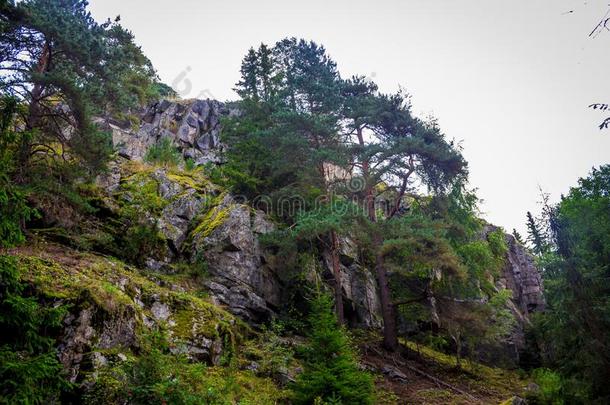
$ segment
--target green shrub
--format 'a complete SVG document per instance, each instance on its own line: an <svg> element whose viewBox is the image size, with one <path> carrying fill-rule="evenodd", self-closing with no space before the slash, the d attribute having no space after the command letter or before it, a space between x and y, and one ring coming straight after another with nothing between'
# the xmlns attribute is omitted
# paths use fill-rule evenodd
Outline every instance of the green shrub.
<svg viewBox="0 0 610 405"><path fill-rule="evenodd" d="M0 330L8 332L0 334L0 403L13 404L21 403L28 404L53 403L59 396L62 390L68 389L70 385L63 377L62 366L57 360L54 346L55 342L53 335L58 329L66 311L65 307L55 307L40 304L35 297L26 296L26 287L20 280L20 273L14 257L0 256Z"/></svg>
<svg viewBox="0 0 610 405"><path fill-rule="evenodd" d="M532 392L529 399L533 404L550 405L563 405L564 401L562 398L562 389L563 385L561 376L557 373L549 369L544 368L540 368L533 371L534 382L539 386L537 392Z"/></svg>
<svg viewBox="0 0 610 405"><path fill-rule="evenodd" d="M157 144L151 145L145 156L144 160L149 163L154 164L159 164L165 166L176 166L182 162L182 157L177 148L174 146L169 138L162 138Z"/></svg>
<svg viewBox="0 0 610 405"><path fill-rule="evenodd" d="M190 172L191 171L192 171L197 167L195 161L191 158L189 158L185 160L185 170Z"/></svg>
<svg viewBox="0 0 610 405"><path fill-rule="evenodd" d="M245 344L244 351L245 357L250 360L254 360L258 365L257 374L273 378L277 380L282 373L286 373L293 361L294 355L293 350L285 344L281 337L284 331L284 325L278 321L274 321L269 327L265 327L259 339L250 341Z"/></svg>
<svg viewBox="0 0 610 405"><path fill-rule="evenodd" d="M191 362L183 355L171 355L165 335L154 333L143 341L141 353L137 356L115 365L106 367L99 371L91 387L84 396L84 404L141 404L154 405L158 404L195 405L270 404L280 403L286 395L269 380L256 377L250 372L238 371L230 367L209 367L204 364Z"/></svg>
<svg viewBox="0 0 610 405"><path fill-rule="evenodd" d="M17 147L20 139L15 132L11 130L14 115L18 106L13 98L4 98L0 100L0 247L8 247L23 242L24 238L22 231L22 222L29 220L31 216L35 214L35 211L28 207L25 194L11 180L11 174L14 170ZM28 136L26 133L20 136Z"/></svg>
<svg viewBox="0 0 610 405"><path fill-rule="evenodd" d="M166 242L157 229L156 225L152 224L147 224L137 223L127 229L124 238L123 256L133 263L140 265L145 265L144 260L148 257L159 257L159 252L163 252Z"/></svg>
<svg viewBox="0 0 610 405"><path fill-rule="evenodd" d="M310 404L314 403L325 404L372 404L374 388L371 376L358 368L357 356L344 329L339 326L335 317L331 298L327 295L322 294L311 301L311 313L309 318L310 328L310 343L302 350L304 370L297 378L297 382L293 385L294 395L294 403L299 404Z"/></svg>

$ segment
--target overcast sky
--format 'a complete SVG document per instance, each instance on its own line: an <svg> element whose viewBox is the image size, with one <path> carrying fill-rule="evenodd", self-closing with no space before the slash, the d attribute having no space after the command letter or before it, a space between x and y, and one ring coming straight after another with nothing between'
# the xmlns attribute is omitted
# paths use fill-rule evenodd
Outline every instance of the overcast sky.
<svg viewBox="0 0 610 405"><path fill-rule="evenodd" d="M212 1L90 0L93 16L100 21L120 14L122 24L134 33L138 42L157 69L162 80L187 97L212 97L222 100L237 98L232 89L239 77L240 62L247 49L262 42L270 44L289 36L310 39L324 45L337 63L342 76L362 74L372 77L384 92L392 92L402 85L411 94L415 113L420 116L434 115L449 138L461 140L470 169L470 182L484 201L482 208L486 219L509 230L514 227L523 231L526 210L538 211L539 186L556 200L593 167L610 162L610 130L599 131L596 126L605 116L586 107L593 102L610 102L610 31L604 31L592 39L589 34L608 11L610 1L534 0L411 0L343 1L325 0L289 1L216 0Z"/></svg>

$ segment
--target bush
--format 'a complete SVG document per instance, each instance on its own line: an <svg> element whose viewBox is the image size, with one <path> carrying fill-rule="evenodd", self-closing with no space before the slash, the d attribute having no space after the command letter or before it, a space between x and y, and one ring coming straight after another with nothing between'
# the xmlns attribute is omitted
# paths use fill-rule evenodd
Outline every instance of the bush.
<svg viewBox="0 0 610 405"><path fill-rule="evenodd" d="M297 382L293 385L294 395L294 403L299 404L310 404L314 403L325 404L372 404L374 388L371 375L358 369L357 357L345 330L338 325L334 314L332 299L327 295L321 294L311 302L311 313L309 319L311 330L309 344L303 348L303 359L304 371L297 378Z"/></svg>
<svg viewBox="0 0 610 405"><path fill-rule="evenodd" d="M28 207L25 195L11 180L11 174L14 169L15 163L15 158L19 139L16 134L11 129L13 118L17 107L15 99L10 98L0 99L0 247L8 247L23 242L24 238L22 231L22 222L29 220L32 215L36 212Z"/></svg>
<svg viewBox="0 0 610 405"><path fill-rule="evenodd" d="M164 334L157 332L144 339L141 353L137 356L100 370L91 387L85 394L83 400L84 404L157 404L196 405L267 404L279 403L286 397L285 393L277 388L270 380L256 377L250 372L238 371L230 367L209 367L204 364L191 362L183 355L172 355Z"/></svg>
<svg viewBox="0 0 610 405"><path fill-rule="evenodd" d="M145 259L149 257L159 257L159 252L163 252L166 243L162 236L157 229L155 224L136 223L127 229L124 240L123 256L128 260L133 263L141 266L146 264Z"/></svg>
<svg viewBox="0 0 610 405"><path fill-rule="evenodd" d="M178 149L174 146L169 138L162 138L159 143L151 146L146 153L144 160L149 163L154 164L159 164L165 166L178 166L182 161L182 157Z"/></svg>
<svg viewBox="0 0 610 405"><path fill-rule="evenodd" d="M538 386L538 391L531 394L528 398L533 404L550 405L563 405L564 403L562 396L562 380L559 374L549 369L544 368L541 368L534 370L533 375L534 380Z"/></svg>
<svg viewBox="0 0 610 405"><path fill-rule="evenodd" d="M58 398L62 390L68 389L71 385L63 378L62 365L57 361L54 345L53 333L57 331L65 312L65 307L56 307L42 305L34 298L26 295L26 286L20 282L20 276L15 257L0 256L0 330L11 332L0 334L0 403L14 404L19 403L29 404L52 403Z"/></svg>

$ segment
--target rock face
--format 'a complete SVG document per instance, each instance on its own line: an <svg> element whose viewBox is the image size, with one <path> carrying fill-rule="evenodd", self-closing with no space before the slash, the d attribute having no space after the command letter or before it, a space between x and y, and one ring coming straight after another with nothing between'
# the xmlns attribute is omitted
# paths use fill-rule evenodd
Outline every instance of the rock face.
<svg viewBox="0 0 610 405"><path fill-rule="evenodd" d="M252 323L265 321L282 306L282 269L259 244L259 235L273 231L274 226L263 213L236 202L227 193L210 183L205 177L172 172L167 169L155 169L125 195L130 196L136 189L154 189L154 195L145 198L162 201L156 212L150 211L145 215L153 222L167 243L167 251L146 261L151 269L162 271L179 259L205 263L208 275L205 283L213 299L227 307L231 312ZM220 117L233 114L224 104L211 100L196 100L176 102L164 100L152 105L144 112L141 125L137 131L112 124L113 140L121 156L132 161L142 160L148 149L164 138L169 138L185 158L189 158L199 165L209 162L221 163L219 155L224 146L219 142ZM513 291L512 310L520 326L513 337L515 347L521 345L524 325L528 322L528 313L544 309L544 300L540 275L527 251L507 234L506 239L509 248L505 267L496 283L497 288L508 288ZM341 256L342 285L347 321L354 327L381 327L380 307L375 279L370 271L359 264L356 246L347 238L341 241ZM121 171L121 163L114 163L99 184L111 193L120 194L126 182L133 182L133 174L128 178ZM332 280L330 257L325 253L320 262L324 279ZM498 228L489 225L484 231L484 236Z"/></svg>
<svg viewBox="0 0 610 405"><path fill-rule="evenodd" d="M80 382L89 372L97 370L111 363L125 361L127 356L139 350L141 344L151 330L162 328L166 331L167 343L172 352L185 354L190 360L218 365L221 354L227 350L233 350L232 343L244 331L232 315L199 297L191 290L175 285L167 286L153 275L142 272L115 259L71 250L61 246L46 244L41 248L17 253L24 279L30 283L34 291L42 295L60 293L57 303L67 306L68 314L64 317L62 331L58 339L58 358L68 373L68 379L72 382Z"/></svg>
<svg viewBox="0 0 610 405"><path fill-rule="evenodd" d="M534 259L524 246L522 246L511 234L505 234L505 239L508 249L506 255L505 264L499 279L495 280L496 289L508 289L512 291L512 298L508 305L515 318L516 323L511 333L503 346L504 353L498 353L494 350L489 351L489 361L496 364L504 358L508 358L514 364L518 364L521 350L525 347L525 329L530 323L530 314L534 312L543 311L545 307L545 303L542 279L540 272L534 263ZM497 227L488 224L484 229L483 233L486 237L490 232L497 231Z"/></svg>
<svg viewBox="0 0 610 405"><path fill-rule="evenodd" d="M505 234L505 238L508 249L506 256L505 265L502 270L500 278L495 282L497 287L510 289L513 294L512 300L521 317L528 320L528 314L539 311L544 311L545 305L542 278L538 269L535 265L534 260L530 253L510 234ZM491 225L487 225L482 233L486 236L491 232L495 231L499 228Z"/></svg>
<svg viewBox="0 0 610 405"><path fill-rule="evenodd" d="M523 314L528 314L534 312L545 310L545 302L541 275L534 263L532 256L528 253L524 247L520 245L512 235L506 235L507 242L509 250L507 254L507 261L502 276L505 286L513 292L513 300Z"/></svg>
<svg viewBox="0 0 610 405"><path fill-rule="evenodd" d="M371 272L359 264L354 243L348 238L342 238L340 241L340 258L341 276L345 315L346 322L352 327L373 328L378 328L382 326L381 313L381 309L376 281ZM328 251L324 256L323 266L325 271L324 279L332 279L332 263L330 255Z"/></svg>
<svg viewBox="0 0 610 405"><path fill-rule="evenodd" d="M248 321L256 323L270 318L274 309L280 308L281 300L280 283L275 271L266 264L263 251L259 244L258 235L272 231L274 227L261 211L254 211L246 205L234 203L228 194L209 215L207 221L202 224L209 228L194 232L192 247L192 257L203 255L207 264L211 279L206 282L208 288L218 302L228 306L230 311ZM213 221L219 222L215 227Z"/></svg>
<svg viewBox="0 0 610 405"><path fill-rule="evenodd" d="M275 229L264 213L233 201L232 197L210 184L204 176L193 175L189 176L160 168L139 173L123 169L126 161L141 161L150 147L167 138L177 147L185 158L193 159L197 166L210 162L220 163L220 153L224 146L219 142L220 117L235 114L220 102L209 100L196 100L176 102L163 100L150 106L143 114L141 125L137 131L115 122L107 123L113 134L113 142L123 160L111 163L109 172L98 179L98 185L119 199L118 204L136 204L138 200L160 201L156 210L146 209L144 215L150 222L154 223L167 244L167 249L146 260L147 266L154 271L170 271L173 263L179 260L205 263L208 275L205 283L213 299L248 322L258 323L270 318L282 305L282 281L275 260L259 246L259 236ZM343 288L347 318L353 326L380 327L379 305L375 279L370 272L357 263L353 243L346 239L342 243L342 260ZM138 190L148 190L150 194L137 197ZM322 264L326 269L330 268L325 257Z"/></svg>
<svg viewBox="0 0 610 405"><path fill-rule="evenodd" d="M176 102L174 101L162 100L150 106L143 115L141 124L137 131L112 123L108 124L113 134L113 142L120 155L129 159L136 160L142 160L150 147L164 138L169 139L180 151L185 159L192 159L196 165L201 165L209 162L220 163L220 153L224 147L219 140L221 116L230 115L230 111L223 103L213 100L193 100Z"/></svg>
<svg viewBox="0 0 610 405"><path fill-rule="evenodd" d="M252 323L258 323L270 318L281 303L281 290L276 270L268 264L258 240L259 235L270 232L276 228L262 212L253 210L246 205L235 202L231 195L209 181L201 168L187 173L177 168L157 168L136 164L121 158L119 175L101 178L99 185L113 192L107 197L115 202L110 206L129 207L129 212L137 211L140 219L155 227L165 246L150 252L144 261L150 270L171 273L178 262L190 262L193 267L204 267L205 283L213 299L218 303L226 306L231 312ZM118 184L110 184L112 179Z"/></svg>

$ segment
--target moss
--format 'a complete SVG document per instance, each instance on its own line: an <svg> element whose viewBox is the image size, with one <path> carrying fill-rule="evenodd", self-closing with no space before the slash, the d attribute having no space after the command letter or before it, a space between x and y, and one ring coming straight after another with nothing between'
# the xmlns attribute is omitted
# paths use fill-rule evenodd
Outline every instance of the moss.
<svg viewBox="0 0 610 405"><path fill-rule="evenodd" d="M214 314L207 308L202 307L196 308L191 307L183 309L176 313L174 317L175 325L171 329L175 337L181 339L189 339L193 337L202 336L212 340L220 337L222 331L228 330L229 324L217 318L214 318Z"/></svg>
<svg viewBox="0 0 610 405"><path fill-rule="evenodd" d="M261 378L251 372L222 367L207 367L201 364L189 363L170 355L158 353L145 355L141 358L110 364L89 375L86 381L89 387L83 399L85 404L115 404L139 402L143 393L148 400L157 403L200 403L224 405L233 404L272 405L270 404L286 403L289 397L289 391L281 389L269 378Z"/></svg>
<svg viewBox="0 0 610 405"><path fill-rule="evenodd" d="M195 169L190 171L186 171L170 170L167 174L168 179L179 184L185 188L193 189L201 193L205 193L213 191L219 191L219 188L203 175L202 169Z"/></svg>
<svg viewBox="0 0 610 405"><path fill-rule="evenodd" d="M478 391L485 392L498 398L505 398L519 393L527 383L514 371L493 367L486 366L475 362L463 362L461 372L455 375L456 382L469 385L472 393ZM424 357L434 362L440 368L446 370L455 370L455 359L453 356L439 352L429 347L408 341L402 341L411 350L419 352Z"/></svg>
<svg viewBox="0 0 610 405"><path fill-rule="evenodd" d="M208 236L217 228L225 222L234 206L235 205L231 204L227 206L223 206L219 205L213 208L207 212L192 233L192 237L204 238Z"/></svg>
<svg viewBox="0 0 610 405"><path fill-rule="evenodd" d="M417 396L424 400L449 400L453 398L454 394L449 390L445 389L441 389L429 388L431 389L426 389L418 391Z"/></svg>
<svg viewBox="0 0 610 405"><path fill-rule="evenodd" d="M176 336L185 339L199 335L211 338L229 336L233 342L237 341L243 333L247 333L248 329L243 323L235 319L232 315L197 295L198 291L172 291L172 284L142 273L118 260L84 253L79 254L71 252L69 256L62 257L63 263L50 259L23 254L17 256L23 279L28 282L40 293L48 297L78 301L85 300L110 312L118 312L127 305L140 310L135 303L135 298L149 305L158 300L167 304L175 315L173 331Z"/></svg>
<svg viewBox="0 0 610 405"><path fill-rule="evenodd" d="M122 181L120 191L115 195L119 198L123 217L128 212L135 210L145 210L151 213L159 214L162 210L169 202L161 197L158 193L159 184L154 178L150 177L150 173L146 172L138 172L126 178Z"/></svg>

